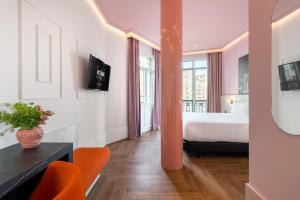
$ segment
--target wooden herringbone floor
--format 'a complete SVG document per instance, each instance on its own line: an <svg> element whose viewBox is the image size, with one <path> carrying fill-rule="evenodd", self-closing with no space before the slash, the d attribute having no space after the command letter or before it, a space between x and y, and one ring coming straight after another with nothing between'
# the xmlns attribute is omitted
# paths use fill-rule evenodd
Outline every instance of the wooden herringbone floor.
<svg viewBox="0 0 300 200"><path fill-rule="evenodd" d="M244 199L244 185L248 180L248 158L240 158L236 156L202 156L199 158L184 154L184 168L179 171L166 171L161 168L160 161L160 136L159 132L151 132L143 135L140 139L134 140L126 140L110 145L112 155L109 163L88 198L90 200L240 200Z"/></svg>

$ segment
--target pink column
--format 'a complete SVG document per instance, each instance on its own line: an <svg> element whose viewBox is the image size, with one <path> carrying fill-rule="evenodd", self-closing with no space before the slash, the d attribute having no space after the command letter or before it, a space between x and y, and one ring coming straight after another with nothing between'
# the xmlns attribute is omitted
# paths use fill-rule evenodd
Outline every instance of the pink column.
<svg viewBox="0 0 300 200"><path fill-rule="evenodd" d="M162 66L161 77L162 82L161 89L162 87L161 104L161 160L163 168L169 170L180 170L183 166L182 133L182 54L182 0L161 0L161 62Z"/></svg>

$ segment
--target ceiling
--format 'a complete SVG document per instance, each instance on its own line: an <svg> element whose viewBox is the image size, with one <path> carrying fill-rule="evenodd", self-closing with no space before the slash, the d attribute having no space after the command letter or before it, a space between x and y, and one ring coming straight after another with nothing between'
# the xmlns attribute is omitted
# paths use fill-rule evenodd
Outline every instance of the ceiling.
<svg viewBox="0 0 300 200"><path fill-rule="evenodd" d="M292 12L299 8L300 8L300 0L279 0L277 4L274 9L273 16L273 20L275 20L275 21Z"/></svg>
<svg viewBox="0 0 300 200"><path fill-rule="evenodd" d="M190 51L214 49L222 48L227 44L248 30L248 0L183 0L183 47L184 51ZM133 32L154 43L159 45L160 41L160 0L96 0L97 5L108 22L112 25L126 32Z"/></svg>

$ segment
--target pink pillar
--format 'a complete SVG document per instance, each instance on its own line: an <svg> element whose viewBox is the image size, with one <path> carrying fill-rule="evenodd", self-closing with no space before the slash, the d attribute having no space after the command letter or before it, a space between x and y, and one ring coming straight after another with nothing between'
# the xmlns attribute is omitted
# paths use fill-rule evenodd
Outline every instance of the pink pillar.
<svg viewBox="0 0 300 200"><path fill-rule="evenodd" d="M163 168L169 170L178 170L183 167L182 132L182 58L182 0L161 0L161 60L162 68L161 75L162 85L161 108L161 160Z"/></svg>

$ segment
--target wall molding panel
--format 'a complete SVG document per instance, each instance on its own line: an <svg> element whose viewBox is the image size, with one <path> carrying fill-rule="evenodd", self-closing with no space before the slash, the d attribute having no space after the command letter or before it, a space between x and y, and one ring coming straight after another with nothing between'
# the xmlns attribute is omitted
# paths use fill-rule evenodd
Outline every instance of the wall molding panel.
<svg viewBox="0 0 300 200"><path fill-rule="evenodd" d="M62 97L62 28L54 22L46 15L26 1L19 0L19 5L19 98L24 100L29 99L58 99Z"/></svg>
<svg viewBox="0 0 300 200"><path fill-rule="evenodd" d="M38 82L51 83L52 81L52 35L46 31L42 30L37 24L36 26L36 76L36 81Z"/></svg>

